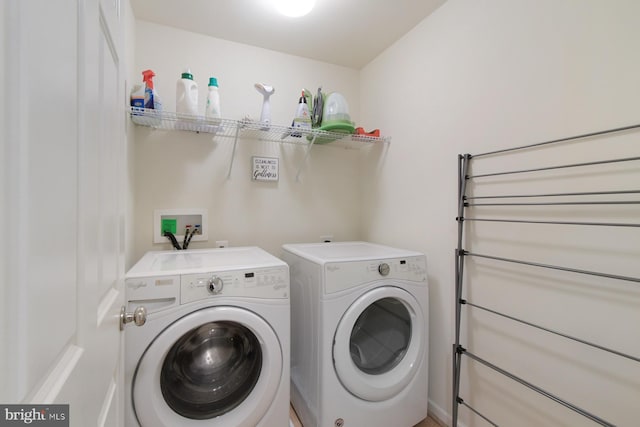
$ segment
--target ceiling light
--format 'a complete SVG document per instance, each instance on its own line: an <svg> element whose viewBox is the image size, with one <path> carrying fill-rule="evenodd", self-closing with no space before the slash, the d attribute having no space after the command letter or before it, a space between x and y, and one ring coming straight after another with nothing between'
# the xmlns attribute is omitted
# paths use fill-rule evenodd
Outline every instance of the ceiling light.
<svg viewBox="0 0 640 427"><path fill-rule="evenodd" d="M273 3L278 12L286 16L291 17L299 17L303 16L307 14L314 8L315 0L272 0Z"/></svg>

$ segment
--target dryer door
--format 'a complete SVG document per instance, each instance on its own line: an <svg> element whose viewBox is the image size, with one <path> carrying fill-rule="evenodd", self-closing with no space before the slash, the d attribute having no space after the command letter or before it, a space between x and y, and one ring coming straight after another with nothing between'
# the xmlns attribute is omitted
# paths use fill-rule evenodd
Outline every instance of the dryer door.
<svg viewBox="0 0 640 427"><path fill-rule="evenodd" d="M255 427L268 410L274 399L281 379L283 358L279 341L274 331L263 319L250 311L235 307L220 306L203 309L186 315L170 325L150 344L139 362L133 381L133 406L141 426L165 427L190 426L226 427L230 426Z"/></svg>
<svg viewBox="0 0 640 427"><path fill-rule="evenodd" d="M369 291L356 300L347 310L338 324L335 335L333 350L334 365L339 380L346 389L357 397L369 401L381 401L391 398L403 390L414 377L424 358L427 325L420 305L413 295L399 287L391 286L382 286Z"/></svg>

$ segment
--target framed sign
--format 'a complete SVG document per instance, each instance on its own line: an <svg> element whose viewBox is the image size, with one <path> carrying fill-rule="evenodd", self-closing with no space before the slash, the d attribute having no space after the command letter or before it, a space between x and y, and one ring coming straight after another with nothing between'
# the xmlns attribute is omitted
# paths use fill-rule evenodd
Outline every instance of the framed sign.
<svg viewBox="0 0 640 427"><path fill-rule="evenodd" d="M257 181L266 181L277 182L279 178L279 158L265 157L258 157L254 156L252 159L252 180Z"/></svg>

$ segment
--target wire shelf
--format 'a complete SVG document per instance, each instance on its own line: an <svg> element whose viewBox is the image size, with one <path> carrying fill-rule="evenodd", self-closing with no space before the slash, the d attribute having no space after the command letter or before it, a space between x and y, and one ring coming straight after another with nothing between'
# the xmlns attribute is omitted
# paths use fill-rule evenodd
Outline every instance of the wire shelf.
<svg viewBox="0 0 640 427"><path fill-rule="evenodd" d="M315 129L309 130L296 129L291 127L270 124L266 125L260 122L248 120L215 119L206 117L187 114L129 107L129 111L132 121L136 124L157 129L187 131L212 134L216 137L237 138L246 138L277 142L307 145L312 143L317 144L327 144L343 146L347 148L359 148L367 145L379 143L390 143L390 137L373 137L369 136L325 131Z"/></svg>

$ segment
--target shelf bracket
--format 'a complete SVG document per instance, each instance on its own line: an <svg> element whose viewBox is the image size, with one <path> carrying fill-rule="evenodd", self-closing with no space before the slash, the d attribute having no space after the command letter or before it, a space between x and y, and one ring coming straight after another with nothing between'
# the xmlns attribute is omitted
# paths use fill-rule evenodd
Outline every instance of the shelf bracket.
<svg viewBox="0 0 640 427"><path fill-rule="evenodd" d="M233 147L231 156L230 163L227 175L227 179L230 179L233 164L235 157L236 148L238 139L239 132L241 125L241 123L237 123L235 131Z"/></svg>
<svg viewBox="0 0 640 427"><path fill-rule="evenodd" d="M313 136L312 140L310 142L307 146L304 157L298 169L296 176L296 182L300 182L299 178L303 167L305 163L306 163L309 156L312 148L315 142L318 135L314 133Z"/></svg>

